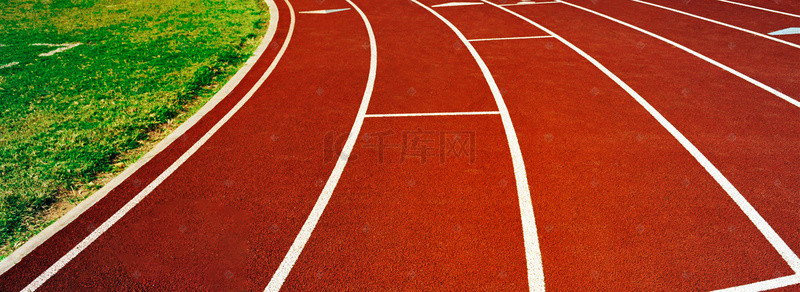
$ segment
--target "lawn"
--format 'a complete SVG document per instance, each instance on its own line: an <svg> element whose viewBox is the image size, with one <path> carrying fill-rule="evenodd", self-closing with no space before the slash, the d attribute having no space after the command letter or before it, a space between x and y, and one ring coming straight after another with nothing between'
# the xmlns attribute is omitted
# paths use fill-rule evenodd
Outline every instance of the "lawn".
<svg viewBox="0 0 800 292"><path fill-rule="evenodd" d="M94 190L100 187L98 176L121 171L119 162L136 158L130 154L147 151L143 145L151 133L166 124L179 122L212 96L254 50L265 32L268 19L267 6L259 0L0 0L0 258L5 257L25 240L54 221L52 207L65 201L75 203L86 196L68 195L78 189Z"/></svg>

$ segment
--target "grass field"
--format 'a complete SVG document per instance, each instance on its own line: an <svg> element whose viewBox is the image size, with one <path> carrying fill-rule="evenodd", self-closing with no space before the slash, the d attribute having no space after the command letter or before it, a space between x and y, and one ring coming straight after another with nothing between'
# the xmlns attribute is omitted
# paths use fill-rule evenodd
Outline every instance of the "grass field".
<svg viewBox="0 0 800 292"><path fill-rule="evenodd" d="M212 95L253 51L266 30L268 19L266 4L258 0L0 0L0 136L0 257L5 257L25 240L54 221L52 207L65 201L78 201L85 196L68 195L78 189L98 189L98 175L121 171L120 161L133 160L150 133L165 123L183 119ZM42 44L75 44L79 45L49 56L41 56L61 47Z"/></svg>

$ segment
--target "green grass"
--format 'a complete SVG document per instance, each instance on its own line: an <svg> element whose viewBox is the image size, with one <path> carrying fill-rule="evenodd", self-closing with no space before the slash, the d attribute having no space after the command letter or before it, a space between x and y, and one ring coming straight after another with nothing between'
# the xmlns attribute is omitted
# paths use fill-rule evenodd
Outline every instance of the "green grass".
<svg viewBox="0 0 800 292"><path fill-rule="evenodd" d="M138 150L150 132L208 99L252 52L265 32L268 16L262 0L0 0L0 66L13 62L20 64L0 70L0 257L5 257L20 243L49 224L43 215L53 204L66 199L65 194L74 189L92 184L99 174L116 171L113 165L122 155ZM56 48L30 45L36 43L79 43L83 44L49 57L37 56Z"/></svg>

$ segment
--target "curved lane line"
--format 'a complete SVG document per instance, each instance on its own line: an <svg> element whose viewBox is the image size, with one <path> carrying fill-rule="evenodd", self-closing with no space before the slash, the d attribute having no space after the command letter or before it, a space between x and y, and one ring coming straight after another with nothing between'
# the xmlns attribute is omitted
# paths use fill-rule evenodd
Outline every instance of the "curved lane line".
<svg viewBox="0 0 800 292"><path fill-rule="evenodd" d="M253 95L263 84L267 78L277 65L288 46L293 32L295 22L294 11L288 0L285 0L289 8L291 19L289 30L283 45L270 66L248 93L220 120L200 139L188 150L153 181L120 209L116 212L66 254L29 284L21 291L33 291L37 289L97 239L147 196L185 162L229 120Z"/></svg>
<svg viewBox="0 0 800 292"><path fill-rule="evenodd" d="M529 291L545 291L545 285L541 254L534 214L525 165L517 137L507 108L500 91L490 71L481 57L465 36L452 23L432 9L415 0L410 0L430 12L451 28L471 54L480 68L491 90L500 114L511 154L514 171L521 217L528 275L528 285ZM484 1L485 3L495 5L492 3Z"/></svg>
<svg viewBox="0 0 800 292"><path fill-rule="evenodd" d="M715 166L676 128L639 94L612 72L596 60L582 50L558 35L539 24L517 13L488 1L482 0L523 20L552 35L597 67L630 95L656 119L704 168L727 193L731 198L783 258L795 273L800 272L800 259L788 246L773 229L769 224Z"/></svg>
<svg viewBox="0 0 800 292"><path fill-rule="evenodd" d="M356 119L334 168L311 212L302 227L289 250L271 279L263 291L279 291L292 269L304 248L314 230L336 187L351 154L364 121L373 90L377 71L377 48L375 36L371 25L368 19L361 9L350 0L346 0L358 13L362 19L365 25L369 36L370 48L370 64L369 73L366 86Z"/></svg>
<svg viewBox="0 0 800 292"><path fill-rule="evenodd" d="M723 26L757 36L773 41L777 42L796 48L800 49L800 45L780 39L761 33L729 24L697 15L686 12L672 8L648 2L640 0L631 0L631 1L646 5L647 5L662 9L677 13L709 22Z"/></svg>
<svg viewBox="0 0 800 292"><path fill-rule="evenodd" d="M587 8L562 0L558 0L559 2L596 15L633 29L674 46L701 59L718 67L764 90L790 103L795 106L800 107L800 102L771 87L764 84L736 70L710 58L684 46L666 38L625 22Z"/></svg>
<svg viewBox="0 0 800 292"><path fill-rule="evenodd" d="M279 15L277 7L273 0L265 0L269 7L270 18L267 32L251 57L246 61L241 69L202 107L171 133L133 164L97 191L73 208L52 224L30 239L0 263L0 276L7 271L35 249L76 219L83 213L104 197L165 149L190 129L227 96L237 86L266 50L276 33ZM272 62L277 63L277 58Z"/></svg>

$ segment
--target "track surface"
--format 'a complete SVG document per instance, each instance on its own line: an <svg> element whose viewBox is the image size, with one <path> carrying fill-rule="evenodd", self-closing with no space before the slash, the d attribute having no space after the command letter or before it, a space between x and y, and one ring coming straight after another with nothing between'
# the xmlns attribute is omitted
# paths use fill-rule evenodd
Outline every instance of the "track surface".
<svg viewBox="0 0 800 292"><path fill-rule="evenodd" d="M0 276L0 289L83 290L528 290L629 290L800 289L800 106L800 48L756 35L800 25L800 18L715 0L687 1L574 0L537 4L475 0L473 5L438 6L452 1L277 0L276 32L265 52L233 91L183 134L76 219L48 239ZM736 2L792 14L800 14L800 5L766 0L740 0ZM792 44L800 44L799 35L774 37ZM348 8L331 14L302 12Z"/></svg>

